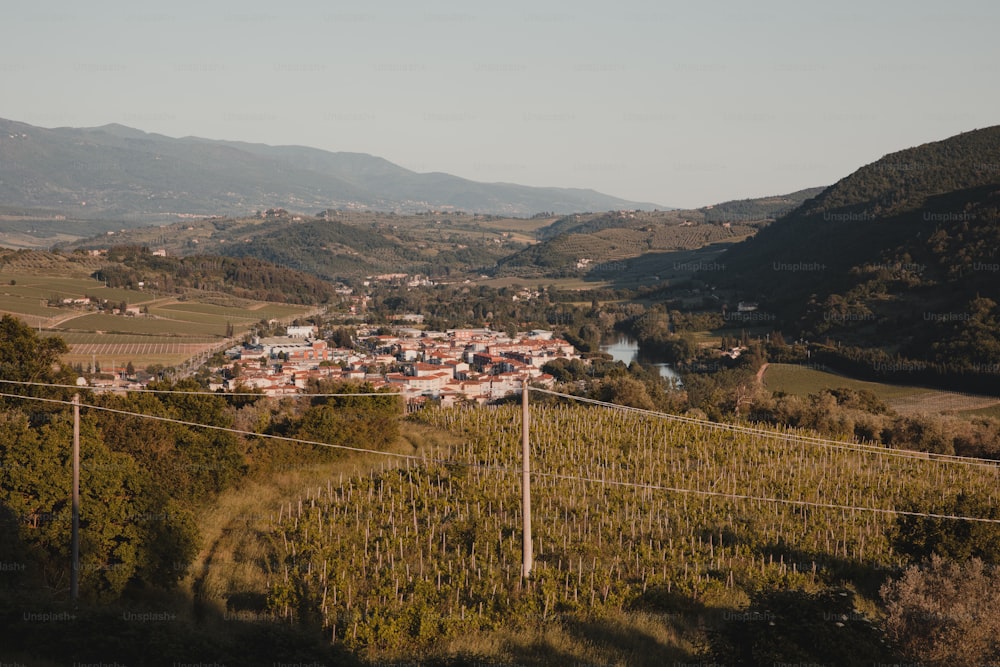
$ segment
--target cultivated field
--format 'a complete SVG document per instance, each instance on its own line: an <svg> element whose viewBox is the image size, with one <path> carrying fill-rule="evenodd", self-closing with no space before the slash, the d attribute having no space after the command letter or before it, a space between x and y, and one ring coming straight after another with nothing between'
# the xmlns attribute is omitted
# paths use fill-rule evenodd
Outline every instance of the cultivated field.
<svg viewBox="0 0 1000 667"><path fill-rule="evenodd" d="M87 368L96 361L101 368L122 367L131 361L138 369L151 365L176 366L189 359L228 346L227 331L231 326L233 336L240 336L261 320L287 321L311 312L309 307L276 303L258 302L212 293L190 296L182 300L137 290L108 288L101 282L82 274L46 275L42 271L54 271L52 255L37 259L38 267L32 267L33 253L15 256L16 266L9 261L0 272L0 312L15 315L43 335L62 337L72 350L62 359L67 363ZM144 306L149 315L124 316L96 312L92 307L60 305L64 299L78 299L89 298L116 305Z"/></svg>
<svg viewBox="0 0 1000 667"><path fill-rule="evenodd" d="M803 396L827 389L846 387L858 390L864 389L872 392L888 403L891 408L904 415L936 413L941 414L965 414L969 416L996 416L1000 407L1000 399L912 386L895 385L854 379L828 371L791 364L772 363L768 365L763 377L764 385L770 390Z"/></svg>
<svg viewBox="0 0 1000 667"><path fill-rule="evenodd" d="M71 353L64 358L69 363L87 366L95 360L103 367L122 366L130 361L139 369L154 364L174 366L199 355L205 355L229 345L232 341L226 338L226 329L232 325L233 336L240 336L261 320L279 319L284 320L303 315L308 309L304 307L279 304L249 302L242 308L190 301L170 301L150 306L148 315L129 317L101 314L87 314L61 322L52 333L63 337L71 347Z"/></svg>
<svg viewBox="0 0 1000 667"><path fill-rule="evenodd" d="M254 592L270 606L261 612L280 618L308 618L330 636L374 660L397 660L406 655L467 654L517 662L519 645L533 645L532 656L557 650L561 664L669 664L694 658L695 627L744 608L753 591L776 588L816 591L829 586L855 588L858 617L868 620L880 583L905 560L892 546L893 514L900 510L933 511L967 492L994 508L997 468L825 439L787 429L747 429L597 408L549 406L533 407L531 420L534 568L529 585L520 579L519 408L508 406L496 409L425 411L413 417L461 439L444 464L421 460L400 464L390 458L384 471L313 482L298 499L255 508L256 530L270 535L260 550L239 559L248 585L271 584ZM650 644L601 642L622 621L625 634L638 633L654 614L640 632L664 637ZM596 629L574 643L549 644L561 629L578 625Z"/></svg>
<svg viewBox="0 0 1000 667"><path fill-rule="evenodd" d="M62 330L104 332L141 335L212 336L224 337L226 330L226 322L222 320L195 322L149 316L139 316L129 317L95 313L84 315L64 321L55 329Z"/></svg>
<svg viewBox="0 0 1000 667"><path fill-rule="evenodd" d="M846 387L857 390L870 390L886 401L918 395L930 391L919 387L893 385L853 379L839 374L821 369L793 364L772 363L768 365L763 378L764 384L769 390L804 396L827 389Z"/></svg>
<svg viewBox="0 0 1000 667"><path fill-rule="evenodd" d="M239 309L195 302L182 302L150 307L149 314L130 317L93 313L65 320L48 331L48 335L59 335L68 342L71 352L63 358L67 363L88 366L95 360L102 368L121 367L130 362L139 369L151 365L176 366L189 359L225 348L262 319L288 319L305 313L307 308L273 304L258 304L256 308ZM234 338L226 338L226 331L231 325Z"/></svg>
<svg viewBox="0 0 1000 667"><path fill-rule="evenodd" d="M214 337L192 337L140 336L124 334L107 334L92 332L65 332L46 331L42 335L62 337L72 350L62 358L67 364L79 364L86 368L94 361L102 368L123 367L130 361L138 368L144 368L151 365L174 366L199 355L203 355L226 345L225 341Z"/></svg>

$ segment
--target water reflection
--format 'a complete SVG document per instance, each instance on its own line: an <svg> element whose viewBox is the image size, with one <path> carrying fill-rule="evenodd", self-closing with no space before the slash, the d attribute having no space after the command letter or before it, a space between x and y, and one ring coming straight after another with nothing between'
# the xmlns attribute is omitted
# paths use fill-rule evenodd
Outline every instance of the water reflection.
<svg viewBox="0 0 1000 667"><path fill-rule="evenodd" d="M610 354L614 361L620 361L627 365L639 359L639 345L637 341L626 335L618 335L613 342L600 346L600 351ZM652 365L658 368L661 376L669 380L680 382L680 376L668 363L652 361ZM647 359L642 359L643 363L648 363Z"/></svg>

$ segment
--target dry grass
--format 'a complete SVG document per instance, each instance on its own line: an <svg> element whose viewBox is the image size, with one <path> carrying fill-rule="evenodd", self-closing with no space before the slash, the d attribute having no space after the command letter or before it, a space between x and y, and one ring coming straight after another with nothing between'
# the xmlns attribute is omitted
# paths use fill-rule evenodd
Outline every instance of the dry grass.
<svg viewBox="0 0 1000 667"><path fill-rule="evenodd" d="M696 647L692 639L699 634L699 621L695 617L676 614L656 614L640 611L623 611L596 617L569 615L539 623L515 623L515 628L499 630L485 635L466 635L455 637L443 644L433 657L440 659L475 658L484 661L523 665L609 665L658 667L696 659Z"/></svg>

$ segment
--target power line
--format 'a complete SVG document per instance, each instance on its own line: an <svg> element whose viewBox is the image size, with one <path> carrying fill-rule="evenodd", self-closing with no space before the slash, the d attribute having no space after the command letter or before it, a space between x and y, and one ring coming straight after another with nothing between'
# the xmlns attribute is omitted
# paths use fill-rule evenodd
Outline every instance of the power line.
<svg viewBox="0 0 1000 667"><path fill-rule="evenodd" d="M822 437L791 433L778 433L765 429L735 424L728 424L618 404L541 388L533 387L533 391L575 401L666 420L696 425L705 428L745 434L785 441L793 441L847 451L877 454L895 458L952 463L995 469L1000 469L1000 461L984 458L896 449L872 444L843 442ZM219 392L152 389L137 389L125 387L100 388L104 392L204 396L223 397L290 398L307 397L311 398L356 397L380 396L385 397L403 396L398 391L330 393L298 393L272 397L256 392ZM94 391L91 387L0 379L0 384ZM28 397L14 395L20 398Z"/></svg>
<svg viewBox="0 0 1000 667"><path fill-rule="evenodd" d="M920 512L916 511L846 505L811 501L729 493L628 481L544 472L531 471L531 476L610 486L739 500L830 509L949 520L960 520L984 523L1000 524L1000 519ZM313 445L354 452L387 456L406 460L490 471L513 475L523 475L523 470L514 468L446 459L436 459L423 456L398 453L267 434L176 419L81 403L81 407L112 413L259 438L278 440L300 444ZM0 397L18 398L72 406L73 401L24 396L0 392ZM534 387L531 391L541 391Z"/></svg>
<svg viewBox="0 0 1000 667"><path fill-rule="evenodd" d="M173 390L120 387L104 387L96 388L73 385L56 384L0 379L0 384L9 384L21 386L36 386L48 388L60 388L99 393L110 392L149 394L178 394L198 396L231 397L243 397L274 398L258 392L222 392ZM306 393L284 394L276 398L301 397L352 397L375 396L400 396L401 392L389 391L381 392L325 393Z"/></svg>
<svg viewBox="0 0 1000 667"><path fill-rule="evenodd" d="M603 479L553 473L533 472L536 476L557 479L595 483L612 486L664 491L683 494L717 497L735 500L742 500L832 509L943 519L962 520L986 523L1000 524L1000 519L929 513L905 510L844 505L803 500L775 498L721 492L624 481Z"/></svg>
<svg viewBox="0 0 1000 667"><path fill-rule="evenodd" d="M872 444L844 442L821 437L790 433L779 433L765 429L735 424L728 424L617 404L540 388L532 388L537 392L627 412L632 412L646 416L695 425L705 428L752 435L764 438L798 442L831 448L862 453L872 453L891 457L961 464L1000 470L1000 461L984 458L896 449Z"/></svg>

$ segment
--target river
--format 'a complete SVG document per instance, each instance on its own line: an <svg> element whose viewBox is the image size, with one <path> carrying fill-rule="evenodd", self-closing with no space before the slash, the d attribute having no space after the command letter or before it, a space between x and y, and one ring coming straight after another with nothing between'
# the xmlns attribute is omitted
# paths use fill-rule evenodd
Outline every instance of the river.
<svg viewBox="0 0 1000 667"><path fill-rule="evenodd" d="M626 335L618 334L612 342L600 346L600 351L610 354L614 361L620 361L627 365L640 358L638 341ZM673 383L681 385L681 379L678 373L667 363L655 361L651 363L658 368L661 376ZM644 358L641 363L649 363Z"/></svg>

